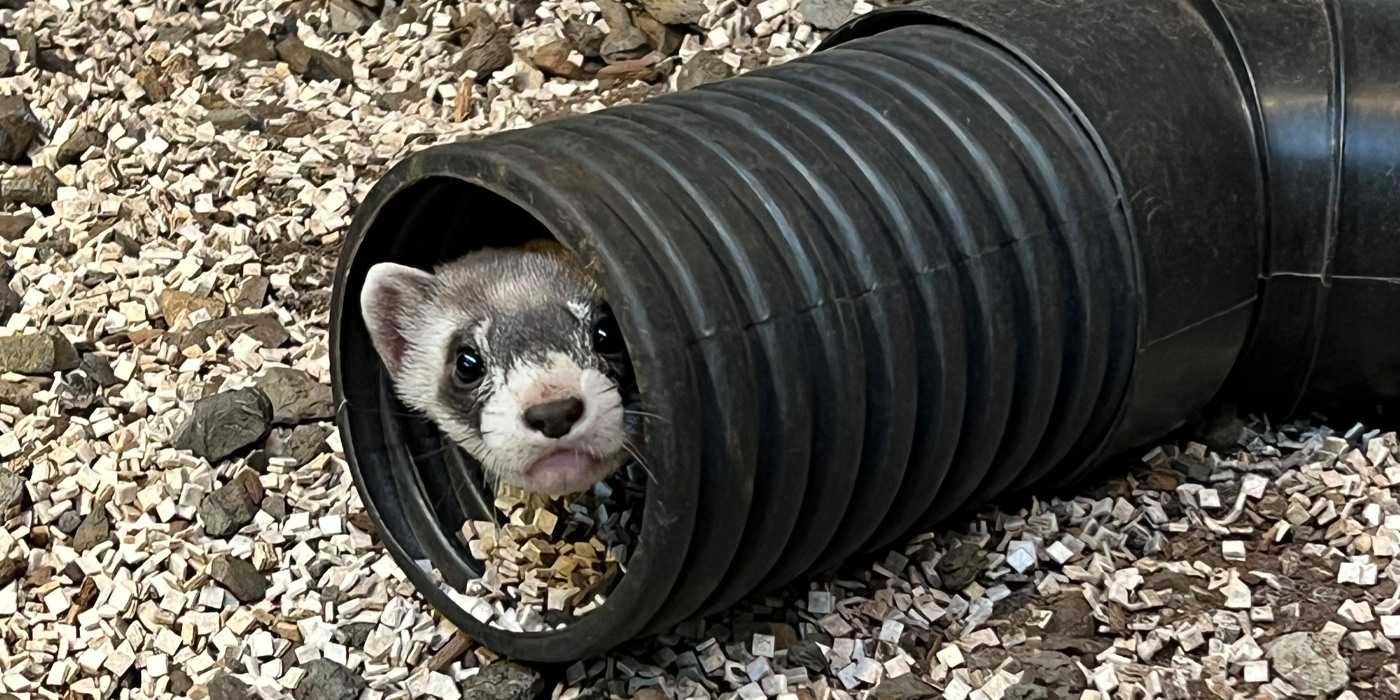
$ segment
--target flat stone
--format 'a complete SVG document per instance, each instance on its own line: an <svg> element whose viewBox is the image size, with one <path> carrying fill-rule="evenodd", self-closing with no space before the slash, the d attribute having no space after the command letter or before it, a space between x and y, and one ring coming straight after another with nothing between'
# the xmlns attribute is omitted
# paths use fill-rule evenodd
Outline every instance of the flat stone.
<svg viewBox="0 0 1400 700"><path fill-rule="evenodd" d="M583 74L583 67L568 60L574 49L568 38L559 37L536 48L530 58L533 65L548 75L557 76L572 80L581 78Z"/></svg>
<svg viewBox="0 0 1400 700"><path fill-rule="evenodd" d="M108 540L110 536L110 522L105 508L99 506L87 515L77 529L72 540L72 547L79 552L84 552Z"/></svg>
<svg viewBox="0 0 1400 700"><path fill-rule="evenodd" d="M190 450L196 455L214 463L265 439L270 429L272 417L272 403L259 388L245 388L216 394L203 398L196 402L190 414L175 432L169 444L176 449Z"/></svg>
<svg viewBox="0 0 1400 700"><path fill-rule="evenodd" d="M0 45L0 78L9 77L13 76L18 66L18 61L13 51L4 45Z"/></svg>
<svg viewBox="0 0 1400 700"><path fill-rule="evenodd" d="M209 576L222 585L240 601L246 603L260 602L266 595L269 583L266 577L249 561L224 555L213 560L210 565Z"/></svg>
<svg viewBox="0 0 1400 700"><path fill-rule="evenodd" d="M32 214L12 214L0 213L0 238L12 241L23 237L36 220Z"/></svg>
<svg viewBox="0 0 1400 700"><path fill-rule="evenodd" d="M286 63L291 71L311 81L322 81L339 80L343 83L349 84L354 82L353 66L350 61L342 57L333 56L325 51L309 48L296 35L288 35L276 43L277 56Z"/></svg>
<svg viewBox="0 0 1400 700"><path fill-rule="evenodd" d="M256 697L257 693L248 684L225 672L220 672L207 684L208 700L245 700Z"/></svg>
<svg viewBox="0 0 1400 700"><path fill-rule="evenodd" d="M369 634L377 628L377 624L372 622L352 622L339 626L333 635L337 642L345 646L356 649L362 649Z"/></svg>
<svg viewBox="0 0 1400 700"><path fill-rule="evenodd" d="M263 129L263 124L260 120L244 109L233 107L226 107L209 111L205 119L220 132L235 130L254 131Z"/></svg>
<svg viewBox="0 0 1400 700"><path fill-rule="evenodd" d="M633 24L630 12L620 3L615 0L596 0L609 30L600 46L601 58L610 63L641 58L652 51L650 38Z"/></svg>
<svg viewBox="0 0 1400 700"><path fill-rule="evenodd" d="M92 353L86 353L81 356L78 369L103 387L110 387L124 384L115 374L109 361L105 357Z"/></svg>
<svg viewBox="0 0 1400 700"><path fill-rule="evenodd" d="M0 517L11 508L19 505L25 492L25 478L7 467L0 467Z"/></svg>
<svg viewBox="0 0 1400 700"><path fill-rule="evenodd" d="M355 33L370 26L378 14L369 8L353 0L330 0L327 6L327 12L330 22L330 31L335 34L350 34Z"/></svg>
<svg viewBox="0 0 1400 700"><path fill-rule="evenodd" d="M650 15L660 22L670 25L693 24L699 22L707 12L707 8L703 0L642 0L642 4Z"/></svg>
<svg viewBox="0 0 1400 700"><path fill-rule="evenodd" d="M281 425L292 425L306 421L319 420L328 420L334 417L332 387L321 383L303 371L289 368L275 367L267 369L263 375L255 379L255 385L264 392L271 402L273 409L273 423Z"/></svg>
<svg viewBox="0 0 1400 700"><path fill-rule="evenodd" d="M23 298L6 283L0 285L0 324L7 322L14 314L19 312L23 307Z"/></svg>
<svg viewBox="0 0 1400 700"><path fill-rule="evenodd" d="M1349 679L1349 666L1347 660L1339 654L1337 641L1310 632L1295 632L1278 637L1268 648L1268 656L1276 673L1304 695L1330 694L1346 686Z"/></svg>
<svg viewBox="0 0 1400 700"><path fill-rule="evenodd" d="M0 95L0 163L16 164L26 157L27 152L41 134L42 126L33 112L28 102L22 95Z"/></svg>
<svg viewBox="0 0 1400 700"><path fill-rule="evenodd" d="M699 51L680 67L677 79L677 90L689 90L704 84L718 81L730 77L733 73L733 68L720 59L719 55L715 52L707 51Z"/></svg>
<svg viewBox="0 0 1400 700"><path fill-rule="evenodd" d="M330 433L329 429L316 425L309 424L297 426L291 433L284 446L284 455L297 461L298 465L305 465L317 456L330 450L329 446L325 442Z"/></svg>
<svg viewBox="0 0 1400 700"><path fill-rule="evenodd" d="M814 677L824 675L828 672L828 666L826 656L815 642L804 640L795 643L788 647L787 656L790 665L799 665L807 669Z"/></svg>
<svg viewBox="0 0 1400 700"><path fill-rule="evenodd" d="M167 690L177 696L185 695L193 686L192 680L189 676L183 669L176 667L171 670L170 675L170 680L167 686Z"/></svg>
<svg viewBox="0 0 1400 700"><path fill-rule="evenodd" d="M72 510L67 510L57 520L54 526L61 532L70 537L74 535L83 522L83 518L76 512Z"/></svg>
<svg viewBox="0 0 1400 700"><path fill-rule="evenodd" d="M597 77L600 83L607 85L623 85L637 81L649 83L655 82L661 77L657 67L657 61L653 55L638 59L619 61L611 64L599 70Z"/></svg>
<svg viewBox="0 0 1400 700"><path fill-rule="evenodd" d="M870 691L869 696L872 700L921 700L938 697L941 693L931 686L917 678L916 674L908 673L898 677L885 680Z"/></svg>
<svg viewBox="0 0 1400 700"><path fill-rule="evenodd" d="M602 46L606 36L604 32L593 25L582 21L576 18L570 18L563 23L563 34L577 51L586 58L601 58Z"/></svg>
<svg viewBox="0 0 1400 700"><path fill-rule="evenodd" d="M633 25L647 35L654 50L658 51L667 56L675 55L683 41L685 34L669 24L665 24L646 12L640 12L632 14Z"/></svg>
<svg viewBox="0 0 1400 700"><path fill-rule="evenodd" d="M55 154L56 162L60 167L80 163L84 155L92 148L103 148L107 142L106 136L98 130L88 127L78 127L59 148Z"/></svg>
<svg viewBox="0 0 1400 700"><path fill-rule="evenodd" d="M278 53L270 37L264 31L256 29L246 31L240 39L222 49L245 61L260 61L269 62L278 60Z"/></svg>
<svg viewBox="0 0 1400 700"><path fill-rule="evenodd" d="M250 495L246 486L239 480L233 480L205 496L197 509L197 514L208 536L222 538L231 536L253 521L258 509L258 504Z"/></svg>
<svg viewBox="0 0 1400 700"><path fill-rule="evenodd" d="M820 29L830 30L837 28L852 18L855 0L799 0L797 8L806 22Z"/></svg>
<svg viewBox="0 0 1400 700"><path fill-rule="evenodd" d="M73 344L62 333L41 331L0 339L0 372L10 372L33 375L47 375L57 372L63 372L78 368L79 356Z"/></svg>
<svg viewBox="0 0 1400 700"><path fill-rule="evenodd" d="M0 559L0 589L2 589L25 574L27 569L27 564L25 559L17 557L10 557L12 558Z"/></svg>
<svg viewBox="0 0 1400 700"><path fill-rule="evenodd" d="M209 338L217 333L223 333L231 342L244 334L257 340L266 348L277 348L290 339L290 334L275 317L268 314L245 314L202 322L183 334L178 335L173 338L181 348L196 345L205 346Z"/></svg>
<svg viewBox="0 0 1400 700"><path fill-rule="evenodd" d="M452 68L460 72L474 71L476 83L486 83L492 74L510 65L513 59L510 38L502 32L493 19L480 6L472 6L467 13L465 21L468 30L467 39L463 45L463 56Z"/></svg>
<svg viewBox="0 0 1400 700"><path fill-rule="evenodd" d="M33 167L11 167L0 176L0 204L24 204L37 207L51 205L57 198L58 188L63 185L51 169L43 166Z"/></svg>
<svg viewBox="0 0 1400 700"><path fill-rule="evenodd" d="M538 673L527 667L511 662L499 662L488 665L476 675L461 683L462 700L532 700L542 689L543 679Z"/></svg>
<svg viewBox="0 0 1400 700"><path fill-rule="evenodd" d="M303 665L306 674L297 685L292 694L296 700L356 700L367 686L366 681L360 676L344 666L328 659L317 659Z"/></svg>
<svg viewBox="0 0 1400 700"><path fill-rule="evenodd" d="M199 297L192 294L174 289L168 289L159 294L159 305L167 323L173 325L190 314L200 310L206 311L212 319L222 318L227 305L223 300L216 297Z"/></svg>

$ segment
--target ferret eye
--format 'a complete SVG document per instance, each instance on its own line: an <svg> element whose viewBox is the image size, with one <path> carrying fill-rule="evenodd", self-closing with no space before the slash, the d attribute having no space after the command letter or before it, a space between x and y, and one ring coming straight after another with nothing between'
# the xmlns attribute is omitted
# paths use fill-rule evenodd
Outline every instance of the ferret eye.
<svg viewBox="0 0 1400 700"><path fill-rule="evenodd" d="M482 380L485 374L484 362L474 350L467 348L458 351L454 367L454 374L457 381L464 386L473 385Z"/></svg>
<svg viewBox="0 0 1400 700"><path fill-rule="evenodd" d="M622 355L626 350L621 333L615 320L611 314L606 314L599 319L594 327L593 340L595 351L602 355Z"/></svg>

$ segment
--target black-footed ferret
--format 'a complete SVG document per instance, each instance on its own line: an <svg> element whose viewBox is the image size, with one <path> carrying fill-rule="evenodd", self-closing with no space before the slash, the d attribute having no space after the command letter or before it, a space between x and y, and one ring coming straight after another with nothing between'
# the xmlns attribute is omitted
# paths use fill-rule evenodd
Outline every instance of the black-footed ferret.
<svg viewBox="0 0 1400 700"><path fill-rule="evenodd" d="M560 245L553 243L532 243L523 247L476 251L429 272L391 263L378 263L369 270L361 295L361 308L374 346L388 369L398 395L409 406L422 412L498 480L532 492L559 496L586 490L625 463L640 433L640 417L628 410L638 398L624 341L599 288Z"/></svg>

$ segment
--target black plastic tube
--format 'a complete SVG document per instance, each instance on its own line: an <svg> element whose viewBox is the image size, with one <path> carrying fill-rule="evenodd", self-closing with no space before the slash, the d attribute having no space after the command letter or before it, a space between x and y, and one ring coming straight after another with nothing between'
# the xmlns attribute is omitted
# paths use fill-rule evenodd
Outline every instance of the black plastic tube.
<svg viewBox="0 0 1400 700"><path fill-rule="evenodd" d="M1125 4L1093 0L956 0L878 11L847 24L810 57L649 102L421 151L390 170L359 208L337 272L332 323L332 367L347 458L382 539L432 605L497 652L532 662L577 660L886 545L1001 493L1066 483L1113 456L1171 432L1223 391L1286 412L1310 395L1400 398L1400 331L1387 320L1400 310L1400 96L1391 77L1400 66L1400 9L1381 1L1148 0ZM383 260L427 267L477 248L553 236L593 264L624 329L649 413L646 453L657 479L648 484L640 542L609 602L556 633L514 634L478 624L433 583L422 562L458 586L480 570L451 532L489 510L473 464L422 422L405 419L368 340L356 299L368 267Z"/></svg>

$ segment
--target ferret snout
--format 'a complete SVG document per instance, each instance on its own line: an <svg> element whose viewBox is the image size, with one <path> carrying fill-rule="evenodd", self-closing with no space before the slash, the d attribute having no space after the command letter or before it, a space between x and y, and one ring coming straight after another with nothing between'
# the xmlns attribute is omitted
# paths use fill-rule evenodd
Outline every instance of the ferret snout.
<svg viewBox="0 0 1400 700"><path fill-rule="evenodd" d="M585 403L575 396L536 404L526 409L522 415L523 420L529 428L551 439L558 439L569 434L585 413Z"/></svg>

